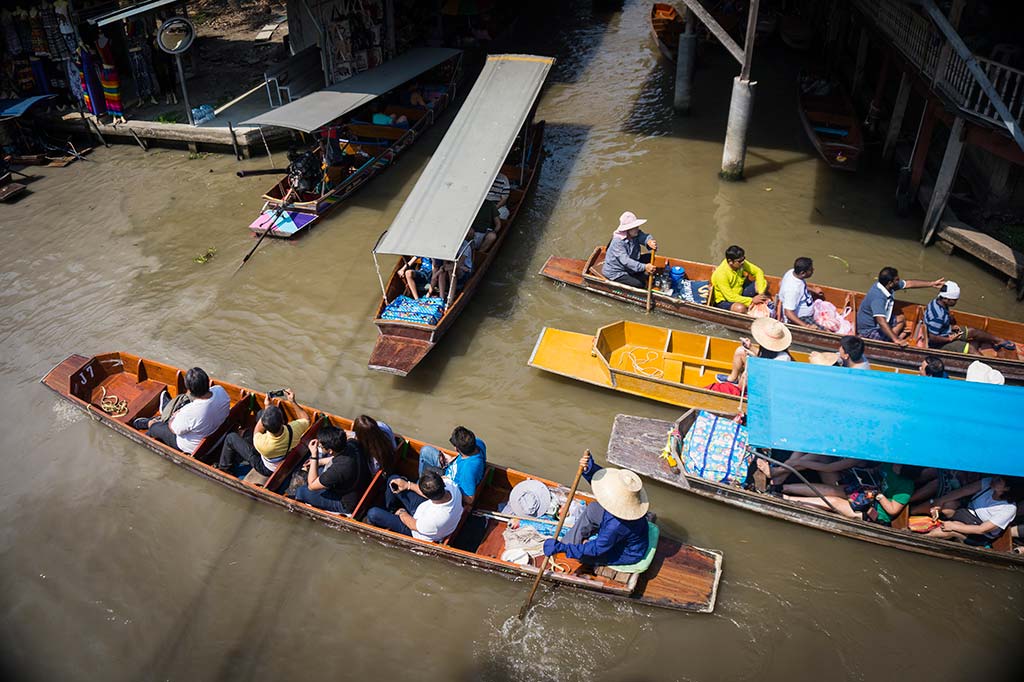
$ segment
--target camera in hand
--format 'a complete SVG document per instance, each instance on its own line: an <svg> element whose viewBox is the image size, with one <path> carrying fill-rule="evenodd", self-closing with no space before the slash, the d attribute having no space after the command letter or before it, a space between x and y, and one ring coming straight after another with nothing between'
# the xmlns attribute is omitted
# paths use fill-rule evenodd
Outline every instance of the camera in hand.
<svg viewBox="0 0 1024 682"><path fill-rule="evenodd" d="M267 393L268 399L281 398L285 396L285 392L284 388L279 390L274 390Z"/></svg>

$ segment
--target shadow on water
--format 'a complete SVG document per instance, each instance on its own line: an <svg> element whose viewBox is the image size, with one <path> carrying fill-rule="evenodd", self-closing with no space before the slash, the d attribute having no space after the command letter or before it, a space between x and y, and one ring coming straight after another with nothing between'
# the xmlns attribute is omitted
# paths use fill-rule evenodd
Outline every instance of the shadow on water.
<svg viewBox="0 0 1024 682"><path fill-rule="evenodd" d="M491 265L474 298L452 328L438 344L445 345L443 352L433 351L406 379L398 379L403 389L424 393L431 392L452 358L469 354L481 325L492 319L508 320L513 317L523 290L516 285L534 273L528 271L537 248L552 222L552 216L588 138L590 127L579 125L555 123L546 125L543 145L546 156L509 237Z"/></svg>

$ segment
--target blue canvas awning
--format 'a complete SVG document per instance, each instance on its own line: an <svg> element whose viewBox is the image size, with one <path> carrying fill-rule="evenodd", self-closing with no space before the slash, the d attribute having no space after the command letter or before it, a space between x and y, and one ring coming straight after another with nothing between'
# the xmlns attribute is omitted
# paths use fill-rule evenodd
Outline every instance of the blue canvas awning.
<svg viewBox="0 0 1024 682"><path fill-rule="evenodd" d="M1024 387L984 384L904 374L859 370L752 358L748 364L748 426L751 445L829 455L1004 475L1024 476L1024 457L1021 446L1021 421L1024 416Z"/></svg>
<svg viewBox="0 0 1024 682"><path fill-rule="evenodd" d="M41 95L18 99L6 99L0 100L0 120L20 117L31 107L38 102L56 97L56 95Z"/></svg>

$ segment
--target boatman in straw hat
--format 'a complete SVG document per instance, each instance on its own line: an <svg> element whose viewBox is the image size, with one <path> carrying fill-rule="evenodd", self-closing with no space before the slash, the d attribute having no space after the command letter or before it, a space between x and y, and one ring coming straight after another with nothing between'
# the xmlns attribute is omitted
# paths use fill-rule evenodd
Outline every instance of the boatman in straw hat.
<svg viewBox="0 0 1024 682"><path fill-rule="evenodd" d="M602 269L602 273L607 279L639 288L646 288L646 277L655 270L650 253L640 256L643 245L652 251L657 249L657 242L653 237L639 229L647 220L638 218L634 213L627 211L620 215L619 224L608 246Z"/></svg>
<svg viewBox="0 0 1024 682"><path fill-rule="evenodd" d="M543 548L545 556L561 553L586 565L635 565L647 556L649 545L649 529L646 515L649 508L649 502L641 480L633 471L619 469L605 469L595 464L589 454L585 454L580 461L584 477L591 483L596 500L588 504L563 542L552 539L545 540ZM589 539L596 532L596 538Z"/></svg>

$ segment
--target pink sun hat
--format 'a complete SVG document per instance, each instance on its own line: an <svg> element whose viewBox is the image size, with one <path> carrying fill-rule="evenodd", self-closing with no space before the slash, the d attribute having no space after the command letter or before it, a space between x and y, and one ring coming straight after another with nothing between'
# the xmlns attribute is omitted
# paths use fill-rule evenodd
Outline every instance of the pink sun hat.
<svg viewBox="0 0 1024 682"><path fill-rule="evenodd" d="M626 238L626 234L629 230L640 227L648 221L645 219L639 219L632 211L627 211L622 213L619 219L619 227L615 230L614 235L620 238Z"/></svg>

